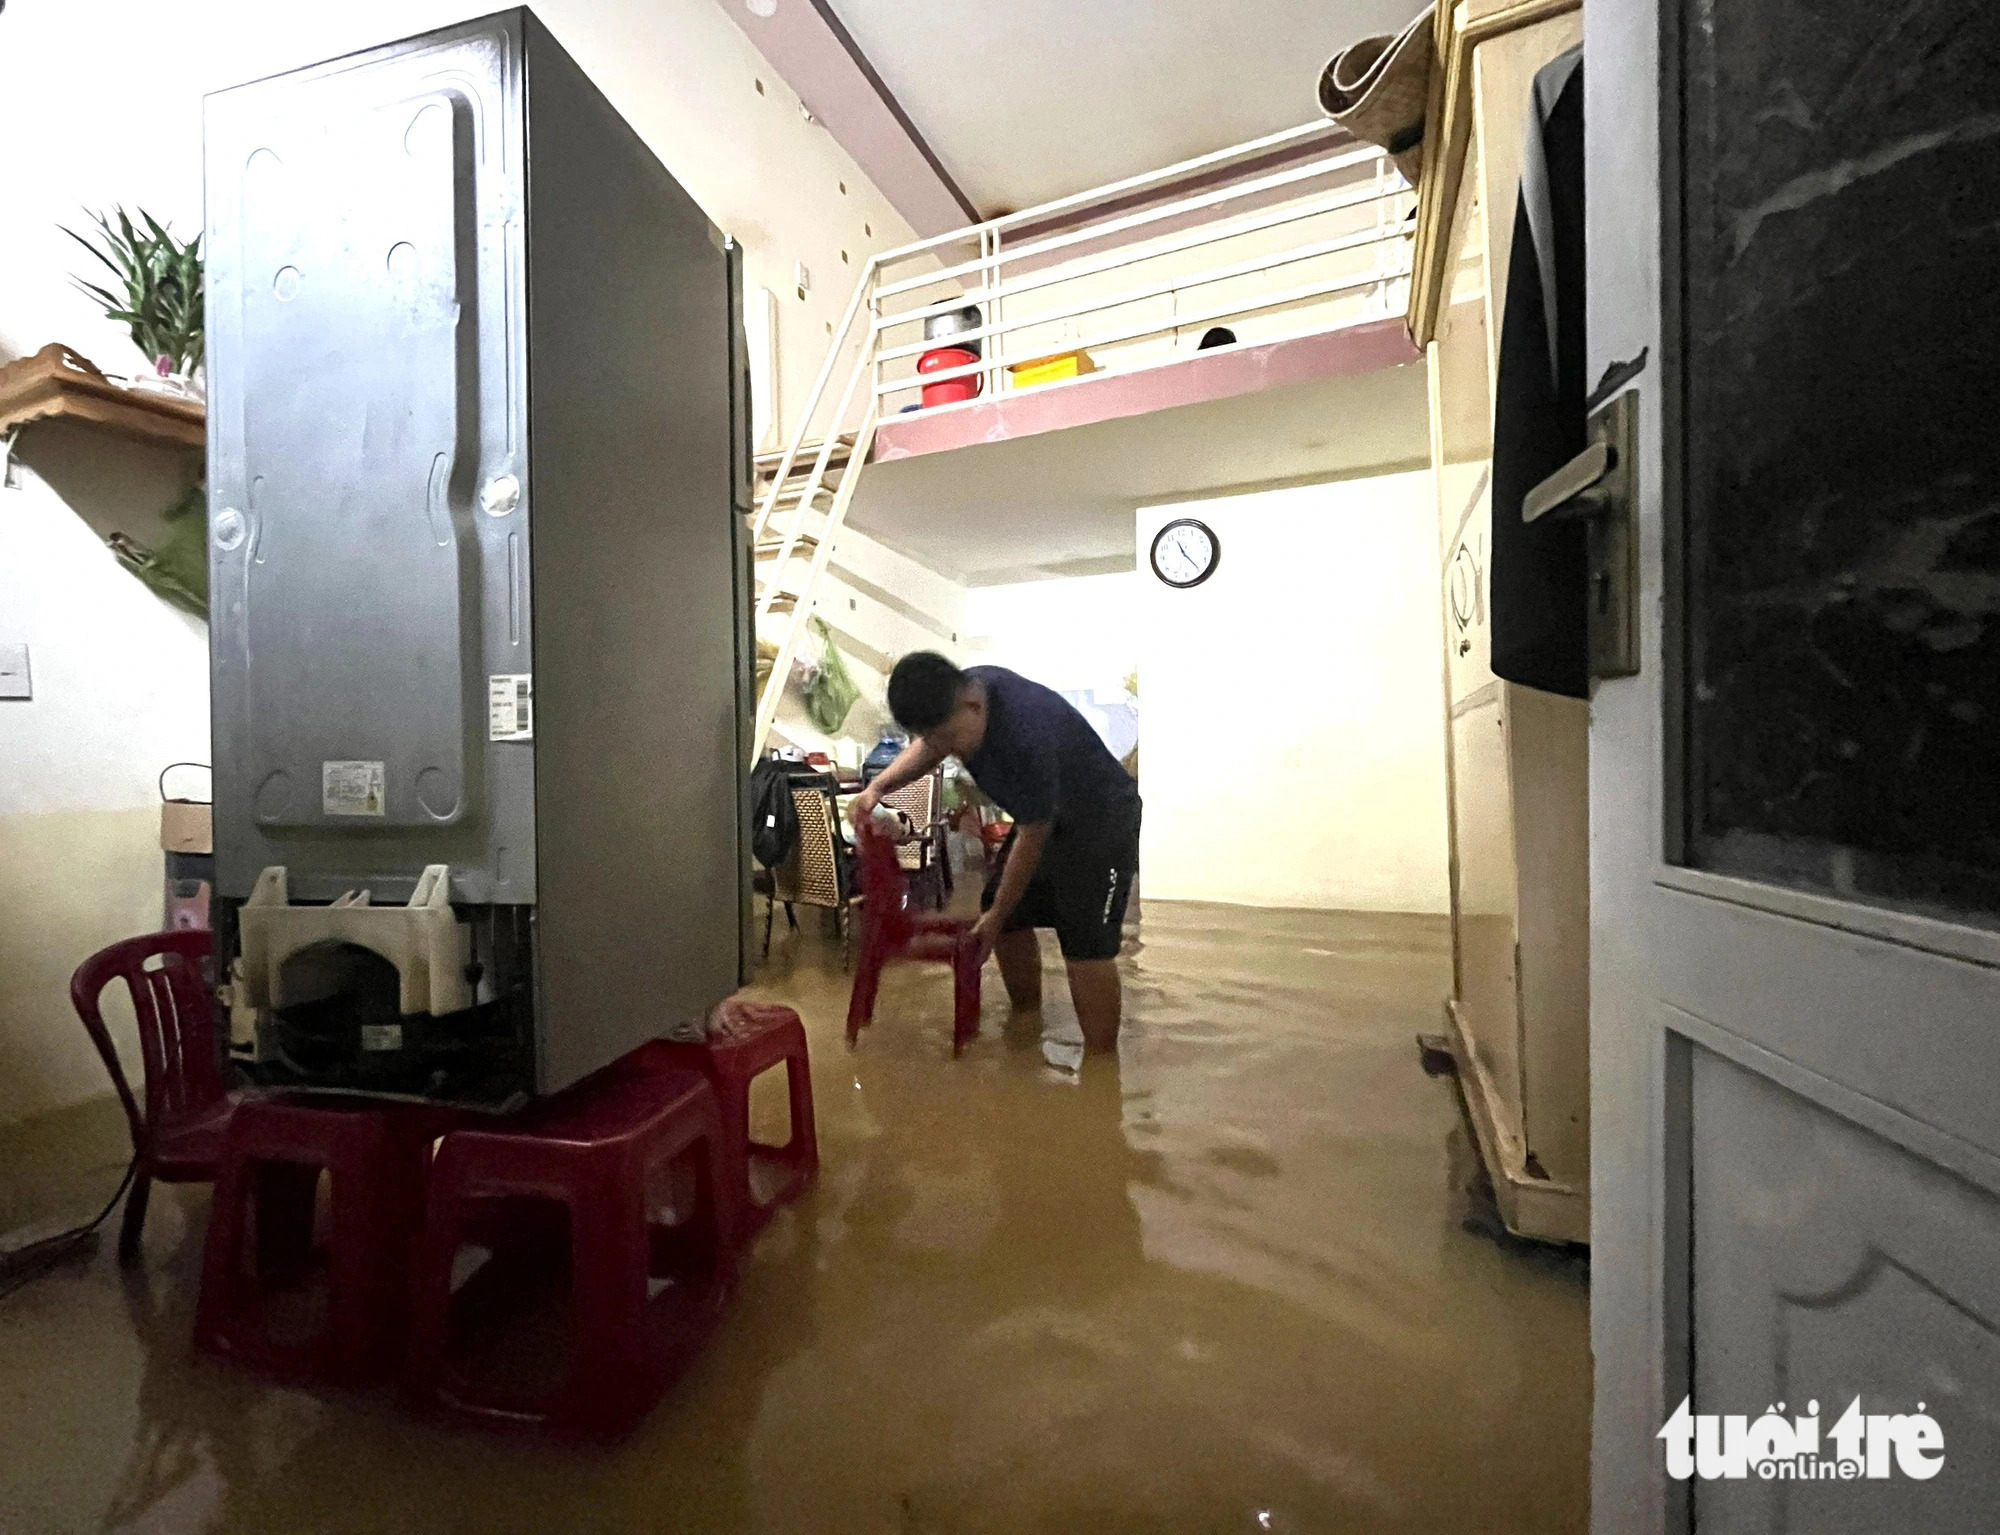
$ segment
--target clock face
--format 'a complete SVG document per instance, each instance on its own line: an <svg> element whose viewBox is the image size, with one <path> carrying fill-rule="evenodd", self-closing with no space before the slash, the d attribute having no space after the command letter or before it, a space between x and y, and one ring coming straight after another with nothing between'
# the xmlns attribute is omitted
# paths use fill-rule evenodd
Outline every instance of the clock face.
<svg viewBox="0 0 2000 1535"><path fill-rule="evenodd" d="M1211 529L1196 519L1179 519L1164 526L1155 537L1151 549L1151 562L1155 575L1168 586L1185 589L1198 585L1212 574L1219 560L1219 542Z"/></svg>

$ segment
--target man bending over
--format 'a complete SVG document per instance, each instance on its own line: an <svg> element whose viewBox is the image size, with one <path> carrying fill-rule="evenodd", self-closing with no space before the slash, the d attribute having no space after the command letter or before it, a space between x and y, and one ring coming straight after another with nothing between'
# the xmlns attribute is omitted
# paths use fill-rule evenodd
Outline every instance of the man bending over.
<svg viewBox="0 0 2000 1535"><path fill-rule="evenodd" d="M984 793L1015 819L995 870L989 875L975 932L984 954L996 954L1012 1005L1024 1011L1041 1005L1041 974L1036 928L1054 928L1066 963L1071 993L1087 1048L1099 1052L1114 1049L1123 1011L1117 962L1128 895L1137 868L1141 802L1135 785L1081 714L1055 692L1002 667L982 666L962 670L940 654L918 651L899 660L888 682L888 701L893 718L913 737L909 746L857 797L851 810L857 824L871 813L884 795L930 772L948 756L956 756Z"/></svg>

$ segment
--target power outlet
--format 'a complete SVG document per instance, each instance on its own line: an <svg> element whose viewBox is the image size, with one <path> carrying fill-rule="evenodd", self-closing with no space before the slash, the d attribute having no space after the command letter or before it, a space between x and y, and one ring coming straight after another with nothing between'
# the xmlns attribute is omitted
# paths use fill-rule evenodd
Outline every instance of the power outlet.
<svg viewBox="0 0 2000 1535"><path fill-rule="evenodd" d="M27 700L33 698L29 664L28 644L0 642L0 700Z"/></svg>

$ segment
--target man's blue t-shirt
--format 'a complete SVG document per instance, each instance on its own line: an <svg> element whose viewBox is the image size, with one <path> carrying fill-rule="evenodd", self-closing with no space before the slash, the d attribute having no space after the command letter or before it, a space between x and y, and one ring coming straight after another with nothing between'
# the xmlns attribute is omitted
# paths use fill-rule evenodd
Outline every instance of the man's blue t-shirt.
<svg viewBox="0 0 2000 1535"><path fill-rule="evenodd" d="M1139 803L1136 785L1080 712L1052 690L999 666L968 667L966 676L985 685L988 719L981 747L963 764L983 792L1020 823L1054 822L1054 834L1114 829L1135 814Z"/></svg>

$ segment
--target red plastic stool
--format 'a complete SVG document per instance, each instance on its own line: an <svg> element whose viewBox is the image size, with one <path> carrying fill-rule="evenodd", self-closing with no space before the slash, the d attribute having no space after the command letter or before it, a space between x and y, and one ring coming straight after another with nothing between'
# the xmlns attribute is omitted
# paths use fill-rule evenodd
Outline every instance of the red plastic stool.
<svg viewBox="0 0 2000 1535"><path fill-rule="evenodd" d="M851 1046L872 1018L881 972L889 958L899 957L948 963L954 970L953 1056L957 1056L979 1030L981 958L970 934L972 919L921 914L912 907L906 876L898 865L892 843L865 824L858 832L858 868L863 897L862 937L847 1021L847 1037Z"/></svg>
<svg viewBox="0 0 2000 1535"><path fill-rule="evenodd" d="M277 1099L244 1101L230 1118L208 1226L195 1331L198 1348L314 1384L362 1385L394 1376L402 1347L411 1251L422 1215L425 1168L432 1140L454 1119L445 1113L393 1105ZM323 1170L330 1179L330 1218L323 1243L316 1241L318 1183Z"/></svg>
<svg viewBox="0 0 2000 1535"><path fill-rule="evenodd" d="M736 1218L731 1244L740 1254L781 1205L796 1197L816 1176L819 1163L807 1043L801 1019L792 1008L730 999L716 1008L708 1021L707 1042L651 1041L626 1058L630 1065L648 1070L693 1069L703 1072L716 1094L730 1157L728 1173ZM749 1121L751 1082L766 1070L782 1064L787 1072L791 1136L782 1147L751 1140Z"/></svg>
<svg viewBox="0 0 2000 1535"><path fill-rule="evenodd" d="M490 1424L538 1426L573 1434L613 1434L633 1425L695 1357L721 1312L733 1274L726 1197L718 1197L725 1136L712 1090L697 1073L612 1071L491 1128L463 1128L445 1136L432 1166L428 1210L416 1263L406 1385L414 1400ZM570 1345L550 1378L524 1382L477 1369L463 1356L470 1333L460 1313L493 1296L480 1271L453 1284L462 1244L493 1249L487 1268L504 1268L526 1250L548 1252L552 1233L557 1268L567 1259L569 1290L563 1313ZM519 1215L553 1201L565 1209L567 1231L520 1224ZM535 1319L516 1308L505 1320L517 1333Z"/></svg>

